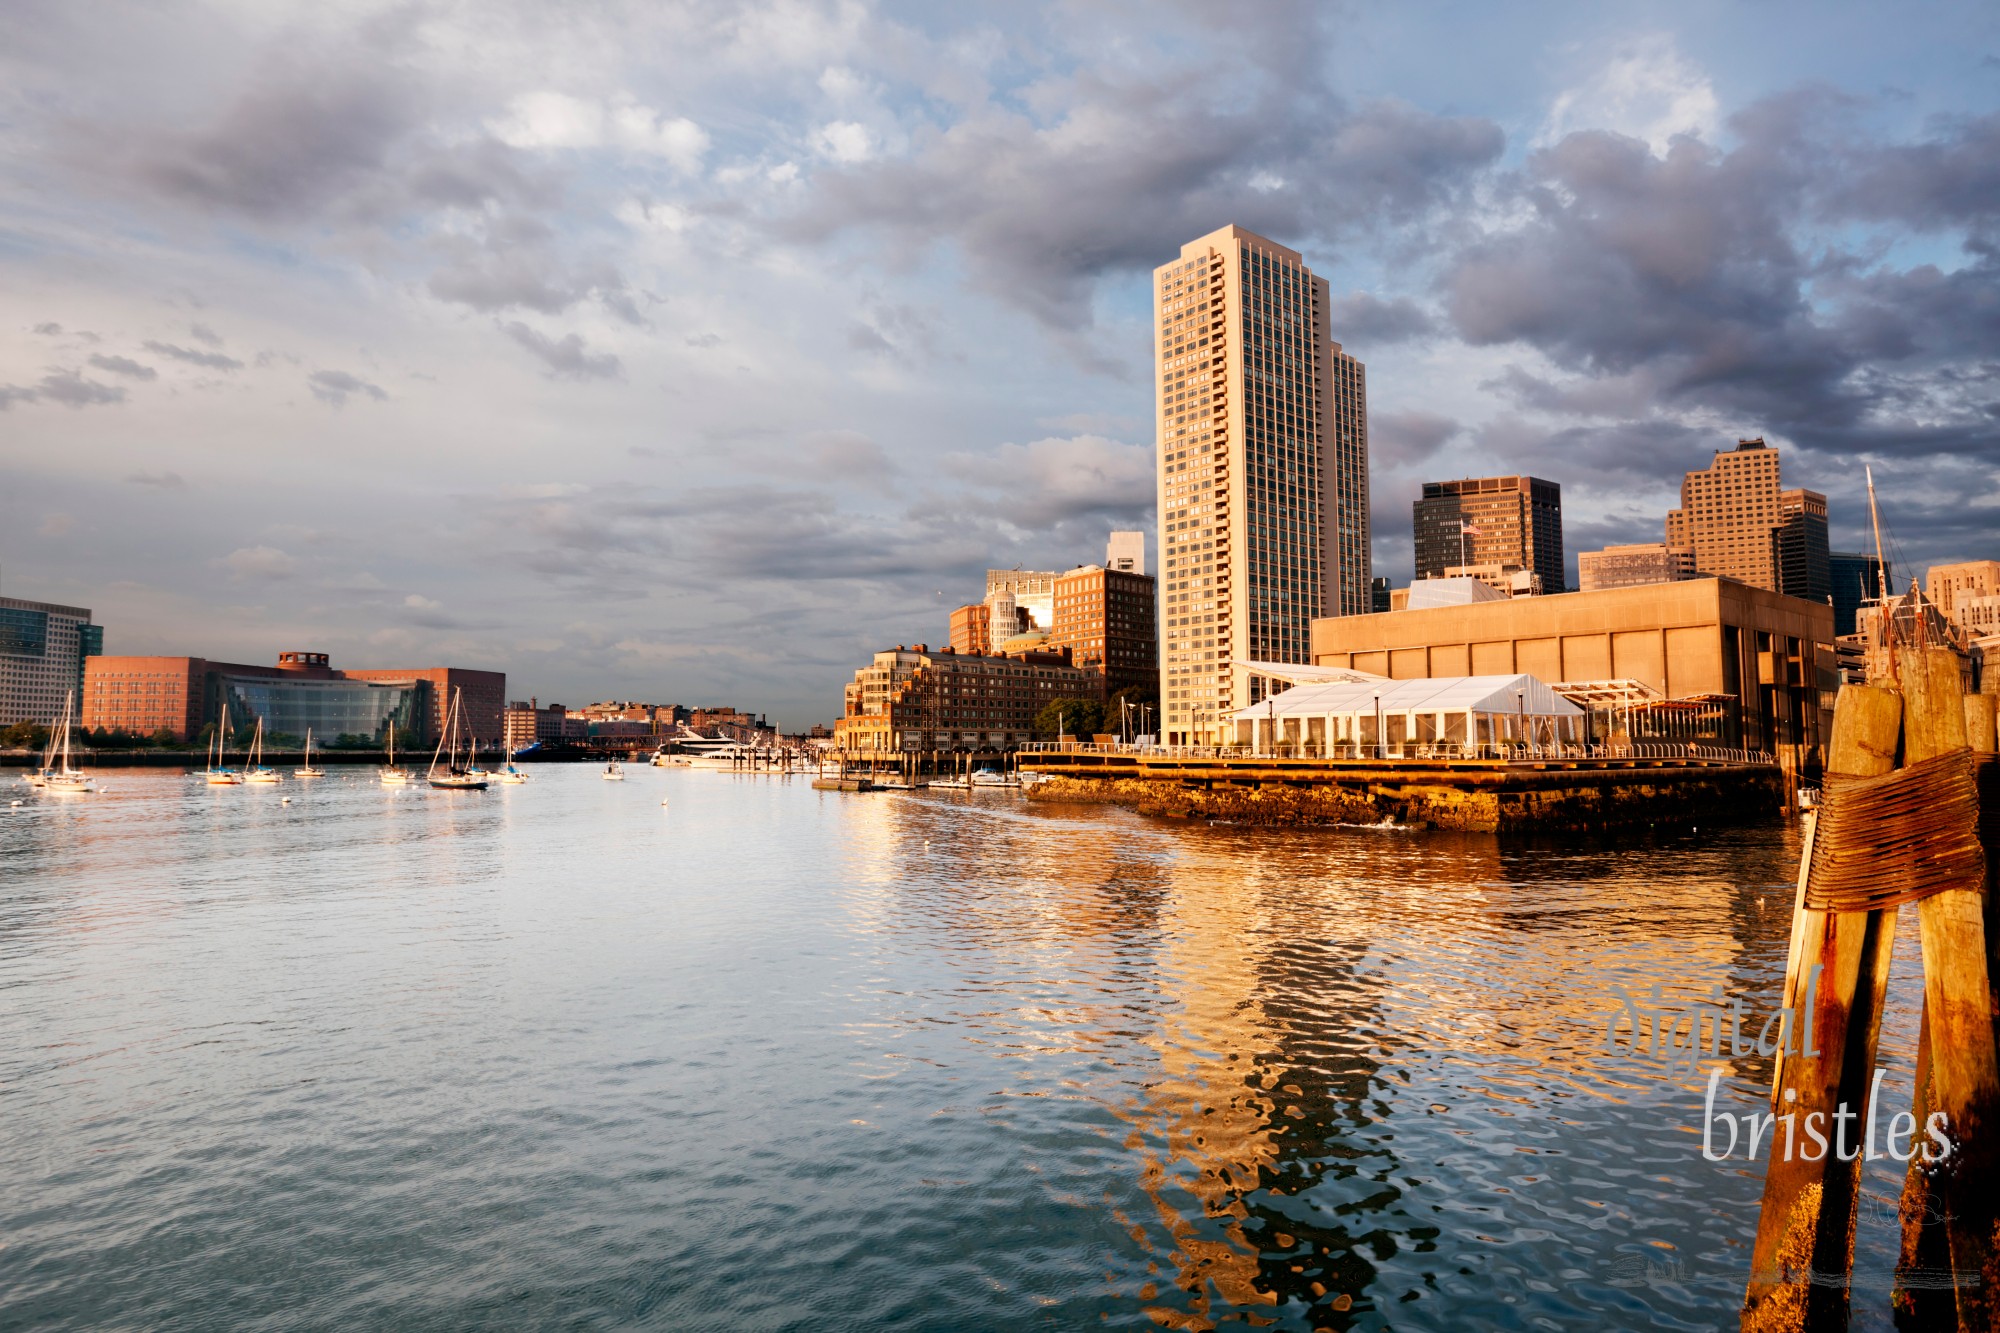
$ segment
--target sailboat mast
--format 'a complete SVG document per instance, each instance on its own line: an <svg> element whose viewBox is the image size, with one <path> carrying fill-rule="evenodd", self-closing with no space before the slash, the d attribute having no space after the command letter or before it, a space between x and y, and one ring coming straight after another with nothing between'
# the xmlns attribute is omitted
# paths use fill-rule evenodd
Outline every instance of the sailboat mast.
<svg viewBox="0 0 2000 1333"><path fill-rule="evenodd" d="M1872 465L1865 468L1873 536L1876 548L1878 572L1877 587L1877 603L1882 617L1883 639L1891 680L1897 679L1897 667L1894 646L1893 609L1891 605L1875 489L1872 476Z"/></svg>

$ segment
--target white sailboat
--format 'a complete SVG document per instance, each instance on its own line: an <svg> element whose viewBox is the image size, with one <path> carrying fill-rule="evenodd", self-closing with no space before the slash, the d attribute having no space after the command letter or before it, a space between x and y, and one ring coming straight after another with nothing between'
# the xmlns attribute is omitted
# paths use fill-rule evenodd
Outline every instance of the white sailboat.
<svg viewBox="0 0 2000 1333"><path fill-rule="evenodd" d="M260 784L277 784L281 776L273 769L263 763L263 738L264 726L263 719L258 717L250 752L246 758L244 779L247 783Z"/></svg>
<svg viewBox="0 0 2000 1333"><path fill-rule="evenodd" d="M32 788L46 788L49 776L53 771L60 723L60 719L54 719L49 730L41 763L23 779Z"/></svg>
<svg viewBox="0 0 2000 1333"><path fill-rule="evenodd" d="M74 692L66 696L65 710L58 725L56 738L52 738L52 754L55 761L45 770L43 788L53 794L84 794L94 790L86 774L74 768L71 758L71 738Z"/></svg>
<svg viewBox="0 0 2000 1333"><path fill-rule="evenodd" d="M241 785L243 781L242 775L226 767L226 744L229 731L228 707L225 701L217 731L212 740L209 766L204 776L208 785Z"/></svg>
<svg viewBox="0 0 2000 1333"><path fill-rule="evenodd" d="M445 735L441 737L426 779L432 787L450 790L484 790L488 785L484 774L473 772L469 765L460 763L458 750L461 713L462 691L454 690L448 713ZM444 772L439 770L439 758L445 758ZM447 743L450 751L446 756Z"/></svg>
<svg viewBox="0 0 2000 1333"><path fill-rule="evenodd" d="M379 778L382 785L398 786L408 785L412 778L407 769L396 766L394 753L395 725L392 718L388 725L387 747L388 753L388 765L380 771Z"/></svg>
<svg viewBox="0 0 2000 1333"><path fill-rule="evenodd" d="M312 767L311 755L312 733L310 727L305 737L304 748L304 759L303 766L294 770L294 775L301 778L322 777L326 775L325 770Z"/></svg>
<svg viewBox="0 0 2000 1333"><path fill-rule="evenodd" d="M514 761L514 752L509 749L506 762L493 776L493 780L500 783L513 785L526 783L527 775L518 768Z"/></svg>

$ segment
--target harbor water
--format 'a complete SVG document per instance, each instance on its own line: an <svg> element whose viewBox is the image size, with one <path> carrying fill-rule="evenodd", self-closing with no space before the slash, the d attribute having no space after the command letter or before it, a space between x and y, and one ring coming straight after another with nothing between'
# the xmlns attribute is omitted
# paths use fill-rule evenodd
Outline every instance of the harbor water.
<svg viewBox="0 0 2000 1333"><path fill-rule="evenodd" d="M171 770L113 770L92 797L0 797L0 1329L428 1329L1733 1329L1765 1163L1704 1157L1705 1099L1736 1115L1765 1109L1772 1061L1753 1055L1697 1064L1631 1040L1620 997L1723 996L1759 1020L1777 1008L1798 847L1791 827L1703 830L1662 840L1524 842L1391 828L1256 829L1147 820L1121 808L1030 804L1010 790L816 793L806 778L631 767L620 784L587 767L542 766L527 785L479 792L383 789L364 768L267 788L213 788ZM1874 1162L1860 1228L1855 1327L1886 1329L1898 1174ZM1905 917L1882 1052L1891 1106L1908 1104L1916 930Z"/></svg>

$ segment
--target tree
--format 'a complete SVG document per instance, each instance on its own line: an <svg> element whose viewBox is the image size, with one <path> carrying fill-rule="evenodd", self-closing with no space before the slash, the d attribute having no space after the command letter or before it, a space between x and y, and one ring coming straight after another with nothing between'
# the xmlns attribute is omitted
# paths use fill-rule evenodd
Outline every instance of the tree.
<svg viewBox="0 0 2000 1333"><path fill-rule="evenodd" d="M10 748L41 749L47 744L49 733L46 727L30 721L24 721L13 725L0 732L0 744Z"/></svg>
<svg viewBox="0 0 2000 1333"><path fill-rule="evenodd" d="M1070 738L1081 737L1086 738L1102 731L1105 714L1104 706L1099 700L1083 698L1061 698L1044 705L1035 717L1033 727L1037 739L1054 740L1060 735Z"/></svg>
<svg viewBox="0 0 2000 1333"><path fill-rule="evenodd" d="M155 732L149 739L149 745L160 748L170 748L180 743L180 738L177 733L170 728L162 727Z"/></svg>
<svg viewBox="0 0 2000 1333"><path fill-rule="evenodd" d="M1104 724L1110 731L1120 731L1121 727L1132 737L1157 729L1160 716L1158 693L1156 689L1136 686L1119 690L1107 703L1104 710Z"/></svg>

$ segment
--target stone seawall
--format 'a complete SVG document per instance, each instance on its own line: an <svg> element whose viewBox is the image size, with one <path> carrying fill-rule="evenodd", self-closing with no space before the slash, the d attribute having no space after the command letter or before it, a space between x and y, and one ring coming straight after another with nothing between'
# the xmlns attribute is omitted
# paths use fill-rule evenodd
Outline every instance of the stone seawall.
<svg viewBox="0 0 2000 1333"><path fill-rule="evenodd" d="M1404 778L1343 776L1317 781L1192 781L1170 778L1049 776L1026 791L1036 801L1113 803L1131 806L1143 814L1283 827L1393 822L1434 828L1495 832L1578 832L1612 828L1663 828L1747 822L1778 817L1782 809L1780 777L1772 768L1718 768L1595 772L1507 772L1450 777L1432 774Z"/></svg>

